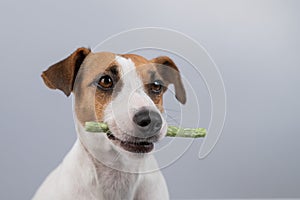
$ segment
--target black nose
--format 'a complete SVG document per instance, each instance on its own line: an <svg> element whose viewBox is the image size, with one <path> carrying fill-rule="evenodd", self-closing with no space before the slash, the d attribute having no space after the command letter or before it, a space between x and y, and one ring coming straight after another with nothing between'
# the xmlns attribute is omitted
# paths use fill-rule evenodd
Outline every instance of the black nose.
<svg viewBox="0 0 300 200"><path fill-rule="evenodd" d="M142 109L135 114L133 118L133 121L136 125L138 129L148 135L152 135L156 133L161 129L162 125L162 119L159 113L148 109Z"/></svg>

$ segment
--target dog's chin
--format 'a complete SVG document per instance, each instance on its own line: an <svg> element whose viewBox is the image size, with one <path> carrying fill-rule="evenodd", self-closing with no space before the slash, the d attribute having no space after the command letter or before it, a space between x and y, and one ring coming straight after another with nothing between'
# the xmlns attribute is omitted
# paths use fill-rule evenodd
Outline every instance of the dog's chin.
<svg viewBox="0 0 300 200"><path fill-rule="evenodd" d="M124 137L127 139L121 139L117 137L112 133L107 133L107 138L115 145L123 149L128 152L141 154L150 153L154 148L154 143L158 141L159 137L158 135L155 135L148 138L140 138L126 135L128 136Z"/></svg>

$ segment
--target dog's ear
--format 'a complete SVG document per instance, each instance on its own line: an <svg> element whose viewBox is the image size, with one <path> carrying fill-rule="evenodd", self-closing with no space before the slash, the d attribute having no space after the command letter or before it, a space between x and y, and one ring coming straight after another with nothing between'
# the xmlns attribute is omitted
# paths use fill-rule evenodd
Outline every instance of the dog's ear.
<svg viewBox="0 0 300 200"><path fill-rule="evenodd" d="M160 75L169 83L174 84L175 92L175 96L177 100L183 104L187 103L186 102L186 94L181 78L179 70L175 64L169 57L165 56L161 56L151 60L151 62L157 64L157 69Z"/></svg>
<svg viewBox="0 0 300 200"><path fill-rule="evenodd" d="M69 56L63 60L51 66L45 71L41 75L43 79L45 84L50 88L53 89L58 89L64 92L66 96L70 95L72 91L74 82L78 71L80 67L80 66L85 58L91 51L90 49L85 48L81 47L83 48L79 48Z"/></svg>

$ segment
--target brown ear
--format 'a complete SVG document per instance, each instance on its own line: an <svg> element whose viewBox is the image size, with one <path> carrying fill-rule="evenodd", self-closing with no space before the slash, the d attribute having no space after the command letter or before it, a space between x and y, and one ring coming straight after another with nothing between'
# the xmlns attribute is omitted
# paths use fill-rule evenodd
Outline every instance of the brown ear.
<svg viewBox="0 0 300 200"><path fill-rule="evenodd" d="M43 79L45 84L50 88L53 89L58 89L62 91L68 96L71 94L76 75L80 67L80 66L85 58L91 51L90 49L85 48L81 47L83 48L79 48L68 57L55 64L51 66L45 71L41 75Z"/></svg>
<svg viewBox="0 0 300 200"><path fill-rule="evenodd" d="M167 81L172 84L174 84L175 92L176 99L183 104L187 103L186 102L186 94L181 78L180 73L176 65L175 64L169 57L165 56L161 56L151 60L152 64L153 63L159 64L157 65L157 69L161 76Z"/></svg>

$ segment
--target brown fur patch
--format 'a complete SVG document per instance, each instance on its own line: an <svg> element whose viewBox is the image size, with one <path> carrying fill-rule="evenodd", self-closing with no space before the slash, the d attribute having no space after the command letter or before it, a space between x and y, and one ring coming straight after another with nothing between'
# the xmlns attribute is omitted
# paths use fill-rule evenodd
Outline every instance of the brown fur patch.
<svg viewBox="0 0 300 200"><path fill-rule="evenodd" d="M102 52L100 53L91 53L86 59L83 63L79 71L74 85L75 103L75 109L78 120L83 124L87 121L102 121L103 119L104 111L106 107L111 100L111 93L104 91L99 90L94 83L100 78L99 76L104 73L108 73L108 69L112 66L117 65L115 61L115 54L106 52Z"/></svg>

